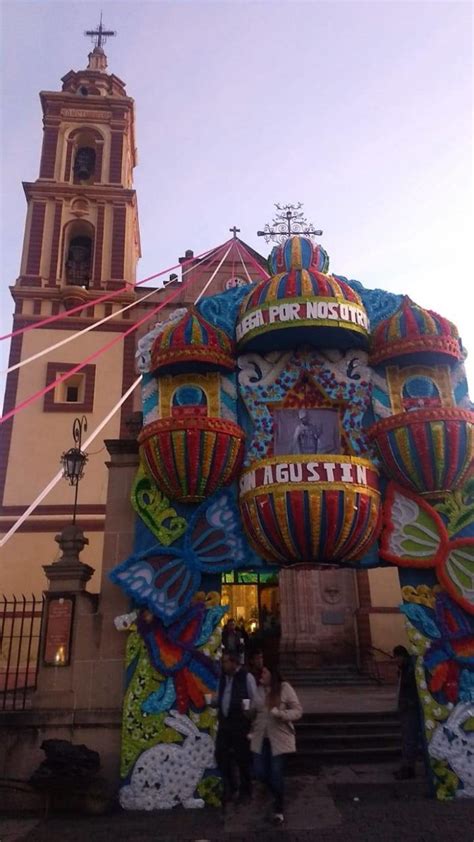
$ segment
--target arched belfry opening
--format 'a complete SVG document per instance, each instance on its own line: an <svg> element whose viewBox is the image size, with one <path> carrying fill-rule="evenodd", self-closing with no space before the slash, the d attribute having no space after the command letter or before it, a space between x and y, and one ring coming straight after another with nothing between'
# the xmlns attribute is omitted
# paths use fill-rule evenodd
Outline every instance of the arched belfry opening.
<svg viewBox="0 0 474 842"><path fill-rule="evenodd" d="M82 127L71 132L67 140L68 147L67 152L65 174L65 180L79 185L89 185L101 182L102 154L104 139L98 130L90 127Z"/></svg>
<svg viewBox="0 0 474 842"><path fill-rule="evenodd" d="M92 278L93 268L94 244L95 233L94 227L84 220L71 222L65 229L63 279L66 285L80 286L88 289Z"/></svg>

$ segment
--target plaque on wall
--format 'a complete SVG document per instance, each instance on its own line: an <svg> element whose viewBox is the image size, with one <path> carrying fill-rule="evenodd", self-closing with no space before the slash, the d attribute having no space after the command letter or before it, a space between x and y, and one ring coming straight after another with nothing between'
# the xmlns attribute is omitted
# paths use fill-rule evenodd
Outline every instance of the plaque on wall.
<svg viewBox="0 0 474 842"><path fill-rule="evenodd" d="M321 616L322 624L327 625L343 625L345 622L345 612L342 610L323 610Z"/></svg>
<svg viewBox="0 0 474 842"><path fill-rule="evenodd" d="M70 653L74 607L74 595L63 596L57 595L46 600L46 629L45 633L43 661L44 665L61 666L68 666L70 662Z"/></svg>

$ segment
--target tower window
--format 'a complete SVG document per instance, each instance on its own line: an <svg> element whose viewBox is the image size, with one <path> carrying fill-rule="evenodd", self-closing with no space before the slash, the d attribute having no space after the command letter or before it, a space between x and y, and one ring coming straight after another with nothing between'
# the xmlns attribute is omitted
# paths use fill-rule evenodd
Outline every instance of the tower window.
<svg viewBox="0 0 474 842"><path fill-rule="evenodd" d="M95 365L87 365L80 371L72 375L56 385L54 389L46 394L44 400L44 411L51 412L89 412L93 410L95 379ZM75 363L52 362L47 365L46 385L50 385L66 372L75 366Z"/></svg>
<svg viewBox="0 0 474 842"><path fill-rule="evenodd" d="M74 403L76 404L84 402L85 376L82 372L72 376L58 385L57 390L56 402L61 403ZM57 375L61 373L57 371Z"/></svg>
<svg viewBox="0 0 474 842"><path fill-rule="evenodd" d="M66 391L66 401L75 403L79 402L79 386L67 386Z"/></svg>

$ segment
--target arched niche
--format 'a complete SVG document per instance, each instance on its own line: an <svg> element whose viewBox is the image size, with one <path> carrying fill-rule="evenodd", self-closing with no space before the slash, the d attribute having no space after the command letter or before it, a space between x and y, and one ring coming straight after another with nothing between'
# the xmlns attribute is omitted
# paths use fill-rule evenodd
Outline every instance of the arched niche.
<svg viewBox="0 0 474 842"><path fill-rule="evenodd" d="M416 375L407 378L403 384L402 389L402 399L404 410L411 411L423 407L442 406L441 397L439 388L434 379L431 377Z"/></svg>
<svg viewBox="0 0 474 842"><path fill-rule="evenodd" d="M171 415L174 417L206 417L208 414L208 401L206 393L201 386L193 384L182 384L175 389L171 399Z"/></svg>
<svg viewBox="0 0 474 842"><path fill-rule="evenodd" d="M205 374L191 373L172 375L166 375L158 378L159 402L159 418L176 417L197 416L220 417L220 402L219 389L220 385L219 372L210 372Z"/></svg>
<svg viewBox="0 0 474 842"><path fill-rule="evenodd" d="M450 368L446 365L435 365L431 366L419 365L413 365L404 367L392 366L387 367L387 382L393 415L407 411L438 406L449 407L454 405Z"/></svg>

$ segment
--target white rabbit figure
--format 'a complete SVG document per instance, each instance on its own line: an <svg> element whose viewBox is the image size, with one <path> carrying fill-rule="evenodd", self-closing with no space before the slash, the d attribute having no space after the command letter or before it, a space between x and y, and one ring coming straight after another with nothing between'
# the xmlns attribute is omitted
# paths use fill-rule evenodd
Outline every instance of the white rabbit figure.
<svg viewBox="0 0 474 842"><path fill-rule="evenodd" d="M187 716L172 710L164 722L169 726L185 736L183 743L179 744L160 743L144 751L136 761L129 785L122 787L119 796L121 806L125 809L170 809L181 803L186 808L202 808L205 802L199 798L194 798L193 794L206 768L214 766L214 742L209 734L201 732Z"/></svg>
<svg viewBox="0 0 474 842"><path fill-rule="evenodd" d="M470 702L457 704L446 721L439 724L428 746L429 754L439 760L447 761L460 780L464 787L456 792L456 797L474 797L474 731L465 731L461 726L469 718L474 716L474 704Z"/></svg>

